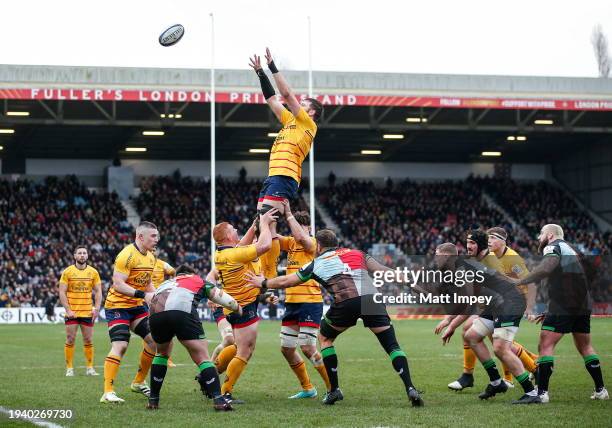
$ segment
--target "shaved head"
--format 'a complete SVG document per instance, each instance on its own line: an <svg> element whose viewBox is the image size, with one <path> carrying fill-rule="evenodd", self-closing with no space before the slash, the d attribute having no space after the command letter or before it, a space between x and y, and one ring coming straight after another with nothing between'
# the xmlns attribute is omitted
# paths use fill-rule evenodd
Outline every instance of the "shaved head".
<svg viewBox="0 0 612 428"><path fill-rule="evenodd" d="M448 242L440 245L436 248L436 253L442 255L446 255L457 256L458 252L457 248L455 244L449 243Z"/></svg>
<svg viewBox="0 0 612 428"><path fill-rule="evenodd" d="M543 234L550 234L554 236L554 238L559 239L564 239L564 232L560 225L554 224L548 224L544 226L543 226L541 230L542 235Z"/></svg>

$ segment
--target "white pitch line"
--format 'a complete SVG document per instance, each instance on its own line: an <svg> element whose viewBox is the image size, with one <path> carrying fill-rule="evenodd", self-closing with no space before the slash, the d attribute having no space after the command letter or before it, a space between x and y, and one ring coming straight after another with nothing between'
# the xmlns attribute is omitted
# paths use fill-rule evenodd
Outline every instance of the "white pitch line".
<svg viewBox="0 0 612 428"><path fill-rule="evenodd" d="M37 418L29 418L22 416L16 419L24 420L33 424L37 426L49 428L65 428L61 425L59 425L52 422L49 422L45 420ZM0 412L10 417L11 413L10 409L0 406Z"/></svg>

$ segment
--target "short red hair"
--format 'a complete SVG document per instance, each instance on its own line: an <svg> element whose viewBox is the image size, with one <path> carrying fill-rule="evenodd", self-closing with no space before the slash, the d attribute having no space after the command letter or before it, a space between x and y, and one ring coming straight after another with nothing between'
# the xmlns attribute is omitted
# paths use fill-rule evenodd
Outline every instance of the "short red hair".
<svg viewBox="0 0 612 428"><path fill-rule="evenodd" d="M227 222L223 222L214 226L213 231L213 237L216 243L218 243L223 242L226 238L228 230L228 229L231 225Z"/></svg>

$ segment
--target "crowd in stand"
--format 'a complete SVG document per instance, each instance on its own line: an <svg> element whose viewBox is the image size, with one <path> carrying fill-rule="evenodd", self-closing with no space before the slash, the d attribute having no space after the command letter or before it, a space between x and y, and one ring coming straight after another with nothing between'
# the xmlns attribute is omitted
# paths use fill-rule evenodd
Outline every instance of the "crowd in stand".
<svg viewBox="0 0 612 428"><path fill-rule="evenodd" d="M62 270L73 261L73 250L76 245L86 245L89 249L90 263L96 267L104 278L110 278L114 256L132 239L133 231L131 226L126 220L126 213L115 194L92 193L73 176L61 179L50 177L38 184L27 180L0 180L0 297L0 306L42 306L48 295L57 293L57 286Z"/></svg>
<svg viewBox="0 0 612 428"><path fill-rule="evenodd" d="M464 245L467 230L503 225L510 233L510 245L525 255L536 252L535 238L542 224L553 222L563 225L568 240L588 254L609 254L612 243L612 235L601 233L588 215L561 190L547 183L519 183L511 180L472 178L460 181L418 182L406 180L394 183L390 180L380 187L369 181L350 180L337 183L335 179L316 190L317 198L338 226L344 244L368 251L376 242L393 244L406 255L430 255L438 244L448 241ZM126 219L126 213L116 195L90 192L72 176L61 179L49 178L42 182L0 180L0 306L41 306L49 295L56 293L60 273L72 260L72 252L76 244L88 245L91 264L98 269L106 287L110 281L114 256L133 239L133 229ZM210 181L185 177L177 173L171 176L143 178L140 184L140 193L134 202L142 220L152 221L160 229L159 257L175 265L187 262L204 274L210 269ZM243 174L238 180L217 179L217 222L228 221L243 233L253 221L261 181L247 179ZM594 297L600 301L612 301L612 278L602 277ZM483 193L487 194L522 227L513 227L502 213L483 198ZM293 211L307 208L301 199L292 203ZM279 225L279 233L289 234L283 219ZM600 265L612 265L606 257ZM318 228L324 227L318 214Z"/></svg>

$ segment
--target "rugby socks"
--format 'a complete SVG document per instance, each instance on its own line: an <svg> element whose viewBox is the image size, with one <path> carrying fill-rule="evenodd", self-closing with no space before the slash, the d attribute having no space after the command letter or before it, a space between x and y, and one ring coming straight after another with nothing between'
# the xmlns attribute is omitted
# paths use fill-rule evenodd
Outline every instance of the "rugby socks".
<svg viewBox="0 0 612 428"><path fill-rule="evenodd" d="M66 368L73 368L73 361L75 349L74 348L74 343L72 344L65 343L64 351L65 355Z"/></svg>
<svg viewBox="0 0 612 428"><path fill-rule="evenodd" d="M220 352L217 358L214 363L219 374L225 372L229 364L235 356L237 352L237 346L234 344L226 347Z"/></svg>
<svg viewBox="0 0 612 428"><path fill-rule="evenodd" d="M408 362L406 355L400 348L390 353L389 356L391 359L392 364L395 370L399 375L403 382L407 393L409 389L415 387L412 383L409 369Z"/></svg>
<svg viewBox="0 0 612 428"><path fill-rule="evenodd" d="M501 378L495 362L493 359L489 359L481 363L485 369L486 370L490 380L490 383L495 386L499 385L501 382Z"/></svg>
<svg viewBox="0 0 612 428"><path fill-rule="evenodd" d="M89 368L93 368L94 347L93 343L88 343L90 344L85 344L83 345L83 349L86 361L86 367Z"/></svg>
<svg viewBox="0 0 612 428"><path fill-rule="evenodd" d="M526 371L520 375L516 377L516 379L520 384L524 390L525 394L534 396L536 395L533 384L532 383L529 378L529 373L530 372Z"/></svg>
<svg viewBox="0 0 612 428"><path fill-rule="evenodd" d="M110 354L105 358L104 369L104 393L112 392L113 390L114 381L118 373L121 361L121 357L115 355Z"/></svg>
<svg viewBox="0 0 612 428"><path fill-rule="evenodd" d="M305 363L302 359L299 363L294 364L290 364L291 369L292 369L299 381L303 390L307 391L313 389L313 386L309 378L306 367Z"/></svg>
<svg viewBox="0 0 612 428"><path fill-rule="evenodd" d="M311 356L311 360L314 367L317 371L325 383L327 391L331 390L331 386L330 382L321 354L317 352Z"/></svg>
<svg viewBox="0 0 612 428"><path fill-rule="evenodd" d="M593 355L584 356L585 367L591 376L595 384L596 391L599 392L604 386L603 377L601 369L601 364L598 355L592 354Z"/></svg>
<svg viewBox="0 0 612 428"><path fill-rule="evenodd" d="M277 268L278 262L280 255L280 242L278 238L273 238L270 250L260 256L261 263L262 267L262 273L265 278L269 279L274 278L278 276Z"/></svg>
<svg viewBox="0 0 612 428"><path fill-rule="evenodd" d="M338 361L336 353L334 346L330 346L321 350L322 355L324 364L330 383L330 387L329 391L335 391L338 387L338 376L337 372L338 366Z"/></svg>
<svg viewBox="0 0 612 428"><path fill-rule="evenodd" d="M200 384L203 391L206 391L206 394L212 398L218 398L221 394L221 387L219 378L214 364L210 361L204 361L197 366L200 372L198 377L198 381Z"/></svg>
<svg viewBox="0 0 612 428"><path fill-rule="evenodd" d="M463 347L463 363L464 373L472 374L474 370L476 363L477 358L476 355L469 345L468 343L464 342Z"/></svg>
<svg viewBox="0 0 612 428"><path fill-rule="evenodd" d="M538 368L537 373L538 377L537 381L538 389L538 394L541 395L545 392L547 392L549 387L549 380L552 374L554 365L554 357L550 356L540 356L538 359Z"/></svg>
<svg viewBox="0 0 612 428"><path fill-rule="evenodd" d="M222 386L221 391L223 394L227 393L231 393L235 384L238 380L241 374L247 365L248 361L238 356L235 356L230 362L227 368L227 372L225 381Z"/></svg>
<svg viewBox="0 0 612 428"><path fill-rule="evenodd" d="M527 350L522 345L517 342L513 342L513 345L516 349L516 353L515 351L516 356L520 359L525 369L529 372L534 373L536 369L536 363Z"/></svg>
<svg viewBox="0 0 612 428"><path fill-rule="evenodd" d="M511 372L505 364L505 363L502 362L502 368L504 375L504 380L510 382L512 382L513 377Z"/></svg>
<svg viewBox="0 0 612 428"><path fill-rule="evenodd" d="M150 401L159 401L160 393L167 370L168 360L168 356L159 355L155 355L152 361L152 365L150 369L150 385L151 391L149 397Z"/></svg>
<svg viewBox="0 0 612 428"><path fill-rule="evenodd" d="M132 383L140 384L144 382L148 374L152 364L153 359L156 355L148 350L147 346L144 346L142 351L140 355L140 360L138 370L136 375Z"/></svg>

